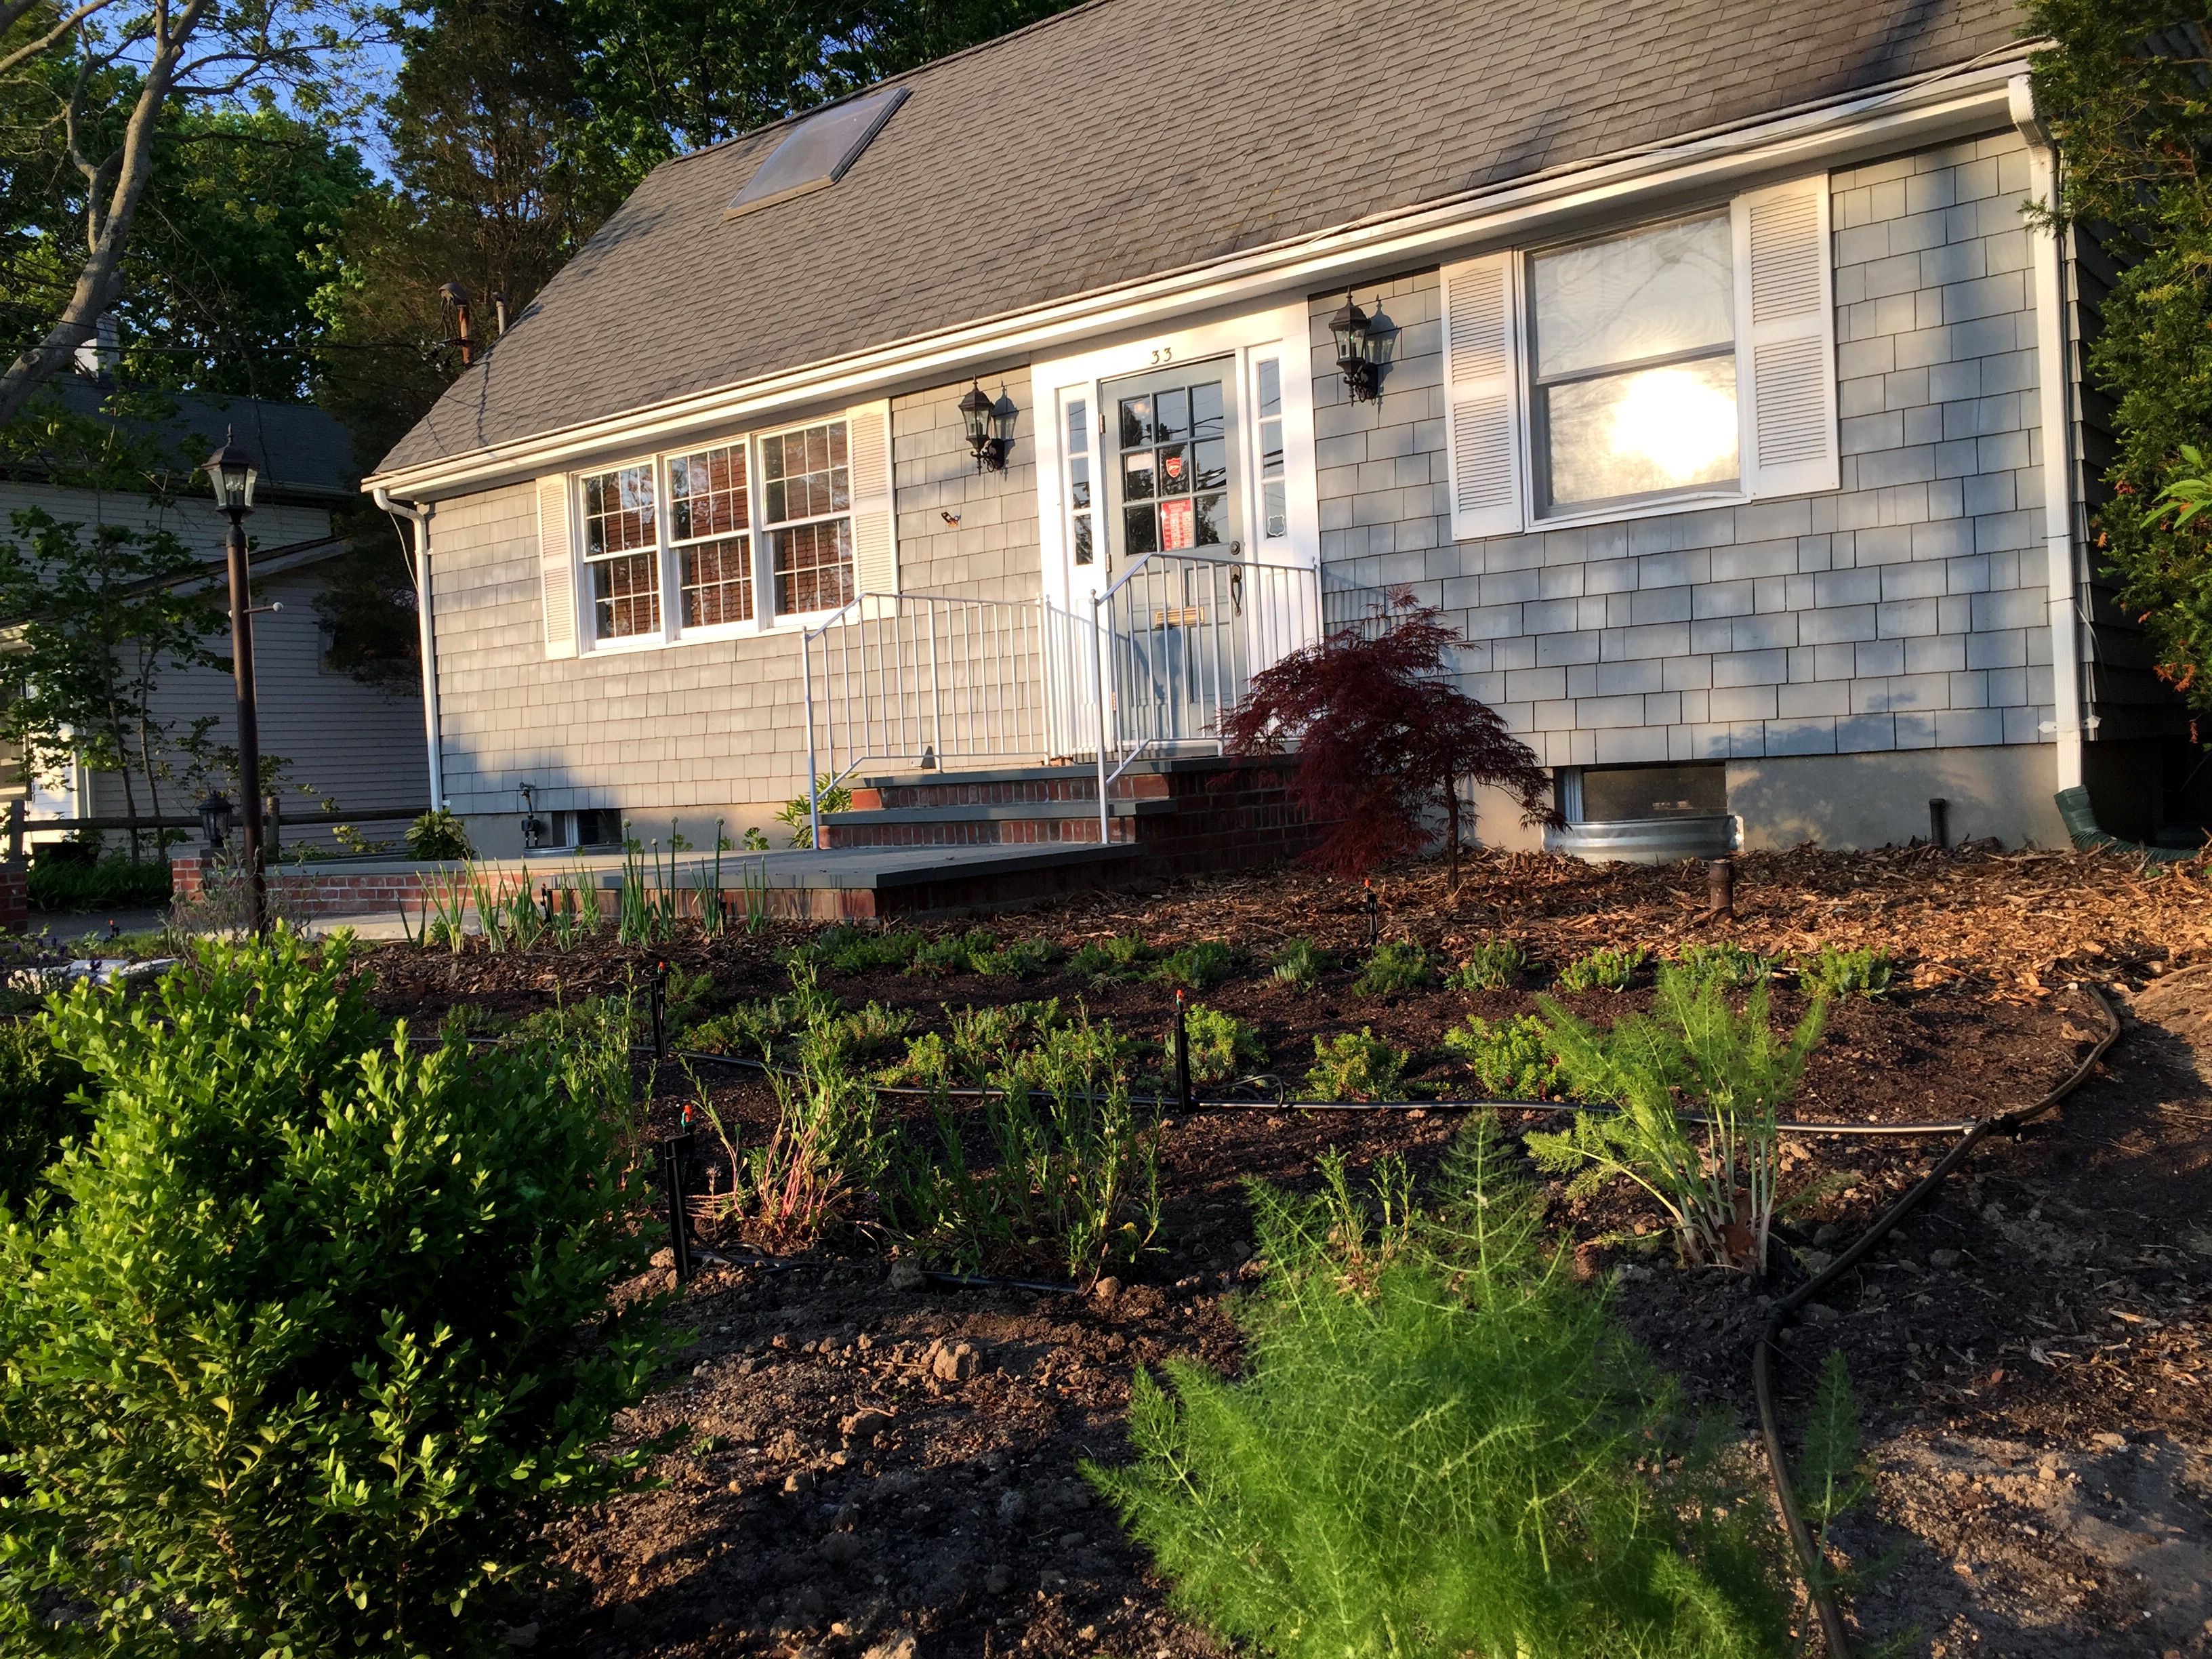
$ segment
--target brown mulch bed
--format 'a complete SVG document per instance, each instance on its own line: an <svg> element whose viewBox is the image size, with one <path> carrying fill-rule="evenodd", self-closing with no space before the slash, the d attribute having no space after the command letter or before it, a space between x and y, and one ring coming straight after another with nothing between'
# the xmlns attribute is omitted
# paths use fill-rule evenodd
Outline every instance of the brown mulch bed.
<svg viewBox="0 0 2212 1659"><path fill-rule="evenodd" d="M1734 922L1705 924L1702 870L1583 866L1531 856L1474 859L1456 897L1429 866L1378 878L1383 932L1447 952L1492 931L1521 939L1537 963L1514 993L1358 997L1344 969L1302 998L1267 977L1263 958L1292 935L1348 956L1364 937L1359 890L1290 872L1164 885L1154 896L1089 895L980 925L1068 945L1134 929L1158 945L1225 938L1247 965L1202 1000L1253 1020L1293 1081L1318 1036L1364 1025L1419 1054L1463 1014L1521 1012L1566 960L1599 945L1674 948L1719 937L1770 952L1879 944L1902 962L1897 993L1838 1010L1796 1107L1802 1119L1895 1122L1983 1116L2027 1103L2069 1073L2102 1023L2087 988L2142 1012L2097 1079L2027 1134L1986 1145L1970 1168L1790 1336L1781 1371L1787 1409L1801 1409L1825 1351L1841 1347L1869 1413L1881 1496L1843 1540L1856 1554L1904 1546L1898 1570L1859 1600L1871 1634L1919 1626L1918 1654L2203 1652L2212 1529L2205 1354L2196 1308L2212 1280L2212 1225L2203 1216L2212 982L2212 892L2203 881L2100 856L1959 851L1755 854L1741 860ZM1162 1245L1111 1297L887 1285L883 1261L854 1246L788 1271L706 1274L678 1307L698 1342L624 1431L641 1437L682 1421L712 1441L661 1460L667 1482L564 1529L553 1580L530 1609L538 1650L566 1654L793 1654L844 1659L908 1632L925 1654L1176 1655L1218 1650L1168 1609L1161 1585L1075 1478L1080 1457L1121 1457L1129 1370L1177 1353L1233 1370L1240 1347L1221 1300L1247 1281L1247 1176L1301 1185L1331 1145L1363 1166L1391 1152L1428 1167L1459 1127L1454 1111L1328 1117L1286 1108L1187 1116L1170 1128ZM1584 1273L1613 1282L1618 1314L1699 1401L1749 1428L1748 1345L1769 1294L1802 1269L1785 1251L1771 1285L1673 1264L1647 1205L1614 1190L1583 1202L1554 1197ZM561 955L375 952L379 1001L428 1022L459 1001L510 1015L622 986L647 971L655 953L605 946ZM1852 1235L1941 1153L1942 1140L1802 1139L1789 1145L1790 1191L1825 1183L1788 1237L1807 1261ZM883 974L824 981L853 1003L877 998L941 1024L943 1006L1060 996L1135 1030L1164 1024L1158 988ZM658 952L714 978L713 1006L782 989L784 930ZM719 1108L757 1129L773 1109L763 1085L712 1080ZM1649 1000L1638 990L1567 1000L1600 1020ZM938 1377L932 1345L971 1346L973 1376ZM884 1412L891 1425L849 1445L839 1427L863 1408ZM1431 1053L1414 1071L1443 1088L1465 1079ZM667 1078L656 1127L672 1127L683 1079ZM1784 986L1777 1018L1802 1006Z"/></svg>

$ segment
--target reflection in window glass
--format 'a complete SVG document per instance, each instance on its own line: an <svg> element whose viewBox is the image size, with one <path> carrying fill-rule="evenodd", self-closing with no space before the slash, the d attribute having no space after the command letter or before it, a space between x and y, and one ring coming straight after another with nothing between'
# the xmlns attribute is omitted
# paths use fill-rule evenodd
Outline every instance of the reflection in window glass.
<svg viewBox="0 0 2212 1659"><path fill-rule="evenodd" d="M762 441L762 469L765 491L765 516L769 522L787 522L845 512L850 506L846 424L841 421L769 437Z"/></svg>
<svg viewBox="0 0 2212 1659"><path fill-rule="evenodd" d="M660 630L656 517L653 466L643 464L585 476L581 481L585 556L592 599L594 639L607 640L653 634Z"/></svg>
<svg viewBox="0 0 2212 1659"><path fill-rule="evenodd" d="M1582 821L1601 823L1658 817L1724 815L1728 810L1724 767L1718 764L1694 763L1586 769L1582 775Z"/></svg>
<svg viewBox="0 0 2212 1659"><path fill-rule="evenodd" d="M1287 504L1279 362L1270 358L1257 364L1257 406L1261 483L1262 536L1270 538L1284 537L1287 530Z"/></svg>
<svg viewBox="0 0 2212 1659"><path fill-rule="evenodd" d="M833 610L850 602L854 593L847 427L840 420L763 439L760 464L764 520L771 526L793 526L770 531L767 538L776 614L782 615Z"/></svg>
<svg viewBox="0 0 2212 1659"><path fill-rule="evenodd" d="M849 603L854 596L850 520L836 519L772 532L768 538L773 563L776 609L779 615L833 610Z"/></svg>
<svg viewBox="0 0 2212 1659"><path fill-rule="evenodd" d="M750 538L739 537L688 545L680 550L682 623L685 628L702 628L752 620L754 613Z"/></svg>
<svg viewBox="0 0 2212 1659"><path fill-rule="evenodd" d="M1573 510L1629 498L1732 484L1739 475L1739 420L1735 371L1731 229L1726 214L1713 214L1532 256L1535 456L1545 511Z"/></svg>
<svg viewBox="0 0 2212 1659"><path fill-rule="evenodd" d="M1229 483L1230 465L1224 383L1218 380L1119 399L1121 480L1126 555L1133 559L1154 551L1175 551L1229 543L1229 497L1220 493Z"/></svg>
<svg viewBox="0 0 2212 1659"><path fill-rule="evenodd" d="M1738 471L1738 424L1733 356L1559 385L1548 390L1552 496L1557 501L1588 501L1733 481Z"/></svg>
<svg viewBox="0 0 2212 1659"><path fill-rule="evenodd" d="M1071 538L1073 563L1089 566L1096 560L1091 520L1091 462L1087 398L1073 398L1067 402L1067 450L1070 471Z"/></svg>
<svg viewBox="0 0 2212 1659"><path fill-rule="evenodd" d="M744 532L750 528L744 447L741 443L671 458L668 467L672 538L678 541Z"/></svg>

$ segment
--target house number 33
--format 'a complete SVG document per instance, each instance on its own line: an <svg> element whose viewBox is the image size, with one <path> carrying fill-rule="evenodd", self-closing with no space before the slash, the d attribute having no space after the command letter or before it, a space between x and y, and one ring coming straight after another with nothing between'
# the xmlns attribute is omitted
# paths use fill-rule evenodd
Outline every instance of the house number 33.
<svg viewBox="0 0 2212 1659"><path fill-rule="evenodd" d="M1156 367L1172 362L1174 355L1172 349L1168 347L1154 348L1151 352L1151 365Z"/></svg>

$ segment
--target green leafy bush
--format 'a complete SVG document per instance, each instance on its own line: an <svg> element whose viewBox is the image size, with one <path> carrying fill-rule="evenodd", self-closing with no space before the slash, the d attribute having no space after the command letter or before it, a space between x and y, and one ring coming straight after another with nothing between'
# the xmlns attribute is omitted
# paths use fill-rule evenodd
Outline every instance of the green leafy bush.
<svg viewBox="0 0 2212 1659"><path fill-rule="evenodd" d="M1364 996L1387 995L1425 988L1436 983L1436 974L1426 950L1415 941L1382 941L1375 947L1353 984L1354 994Z"/></svg>
<svg viewBox="0 0 2212 1659"><path fill-rule="evenodd" d="M976 953L971 959L975 972L987 977L1026 978L1047 971L1060 961L1061 953L1058 947L1048 941L1031 939L1013 941L991 950Z"/></svg>
<svg viewBox="0 0 2212 1659"><path fill-rule="evenodd" d="M1649 951L1640 946L1631 949L1598 948L1571 962L1559 975L1558 989L1571 993L1597 990L1618 992L1625 988L1636 971L1648 960Z"/></svg>
<svg viewBox="0 0 2212 1659"><path fill-rule="evenodd" d="M78 986L52 1016L54 1046L84 1067L100 1099L88 1142L66 1151L51 1175L63 1205L0 1229L0 1330L10 1360L0 1391L0 1648L171 1654L479 1653L492 1641L480 1592L526 1571L555 1511L601 1500L636 1480L656 1447L604 1449L615 1413L641 1398L666 1340L652 1304L613 1312L610 1288L643 1269L652 1241L623 1147L634 1128L627 1043L582 1056L538 1048L411 1053L366 1002L343 940L314 958L283 931L264 943L205 943L149 1000ZM65 1607L87 1621L64 1633L49 1621Z"/></svg>
<svg viewBox="0 0 2212 1659"><path fill-rule="evenodd" d="M977 929L961 934L949 934L920 943L912 951L907 972L945 974L968 972L994 977L1025 977L1045 970L1060 959L1058 949L1046 941L1027 940L1005 942L991 931Z"/></svg>
<svg viewBox="0 0 2212 1659"><path fill-rule="evenodd" d="M1542 1237L1540 1201L1512 1172L1506 1143L1482 1116L1453 1146L1427 1215L1383 1219L1377 1237L1343 1181L1314 1200L1254 1185L1257 1239L1271 1272L1264 1291L1238 1309L1248 1340L1240 1381L1185 1359L1166 1363L1171 1395L1140 1368L1133 1378L1129 1431L1139 1461L1123 1468L1083 1467L1174 1586L1173 1602L1235 1645L1291 1659L1751 1659L1789 1652L1789 1606L1758 1532L1764 1507L1722 1480L1711 1435L1687 1422L1676 1392L1571 1278L1572 1253Z"/></svg>
<svg viewBox="0 0 2212 1659"><path fill-rule="evenodd" d="M1091 940L1079 948L1068 959L1067 968L1070 974L1098 981L1122 981L1139 977L1155 960L1158 952L1140 935L1133 933L1102 940Z"/></svg>
<svg viewBox="0 0 2212 1659"><path fill-rule="evenodd" d="M1680 951L1675 961L1679 970L1698 981L1708 981L1725 987L1741 987L1770 981L1777 965L1774 959L1729 941L1691 945Z"/></svg>
<svg viewBox="0 0 2212 1659"><path fill-rule="evenodd" d="M811 848L813 845L812 803L806 794L789 799L775 817L789 830L788 846L793 848ZM847 811L852 809L853 792L848 785L831 783L826 776L817 781L816 788L820 813L825 816Z"/></svg>
<svg viewBox="0 0 2212 1659"><path fill-rule="evenodd" d="M416 817L403 838L409 859L424 861L453 861L473 860L477 855L462 820L446 807Z"/></svg>
<svg viewBox="0 0 2212 1659"><path fill-rule="evenodd" d="M1446 1050L1471 1066L1483 1089L1492 1098L1530 1099L1547 1097L1557 1085L1558 1064L1547 1030L1538 1018L1525 1015L1494 1022L1474 1016L1446 1032L1443 1040Z"/></svg>
<svg viewBox="0 0 2212 1659"><path fill-rule="evenodd" d="M1895 963L1887 950L1877 947L1848 949L1824 945L1814 955L1798 963L1802 983L1815 995L1838 1000L1854 995L1868 998L1880 998L1890 988Z"/></svg>
<svg viewBox="0 0 2212 1659"><path fill-rule="evenodd" d="M1301 994L1312 992L1329 963L1320 949L1310 939L1300 938L1289 940L1272 960L1273 977Z"/></svg>
<svg viewBox="0 0 2212 1659"><path fill-rule="evenodd" d="M41 1173L55 1158L64 1138L82 1134L87 1121L87 1109L70 1097L88 1085L88 1076L71 1059L55 1052L44 1016L0 1024L0 1204L18 1211L40 1185Z"/></svg>
<svg viewBox="0 0 2212 1659"><path fill-rule="evenodd" d="M1475 945L1464 960L1443 976L1448 988L1466 992L1511 990L1528 960L1520 943L1506 936L1493 936Z"/></svg>
<svg viewBox="0 0 2212 1659"><path fill-rule="evenodd" d="M1652 1194L1671 1217L1686 1260L1763 1272L1778 1175L1778 1122L1824 1024L1826 1004L1816 1000L1788 1042L1778 1042L1769 1023L1769 987L1755 986L1741 1017L1730 1012L1720 985L1662 965L1652 1015L1625 1018L1601 1034L1548 997L1542 1003L1562 1078L1580 1099L1613 1105L1612 1113L1581 1112L1569 1129L1525 1137L1540 1168L1575 1176L1570 1193L1589 1194L1613 1176L1626 1176ZM1684 1105L1714 1120L1700 1136L1677 1113Z"/></svg>
<svg viewBox="0 0 2212 1659"><path fill-rule="evenodd" d="M1236 966L1237 952L1227 943L1214 939L1189 943L1163 957L1152 970L1151 977L1162 984L1203 993L1229 977Z"/></svg>
<svg viewBox="0 0 2212 1659"><path fill-rule="evenodd" d="M165 858L135 860L125 853L112 854L96 860L51 858L42 852L33 859L26 878L29 902L45 912L74 912L106 908L142 908L167 903L172 896L171 871Z"/></svg>
<svg viewBox="0 0 2212 1659"><path fill-rule="evenodd" d="M1395 1048L1372 1035L1371 1029L1364 1027L1358 1034L1341 1033L1331 1041L1315 1037L1316 1064L1308 1071L1303 1099L1317 1102L1337 1100L1388 1100L1400 1097L1403 1090L1403 1072L1410 1058L1409 1051Z"/></svg>
<svg viewBox="0 0 2212 1659"><path fill-rule="evenodd" d="M1194 1084L1221 1084L1265 1064L1267 1054L1255 1026L1229 1013L1194 1003L1186 1009L1185 1035L1191 1079ZM1174 1037L1171 1020L1161 1050L1163 1074L1171 1079L1174 1074Z"/></svg>

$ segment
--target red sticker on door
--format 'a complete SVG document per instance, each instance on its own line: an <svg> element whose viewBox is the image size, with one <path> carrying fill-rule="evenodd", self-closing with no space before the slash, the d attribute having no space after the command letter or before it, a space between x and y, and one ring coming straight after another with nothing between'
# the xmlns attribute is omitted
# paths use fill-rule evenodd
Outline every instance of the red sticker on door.
<svg viewBox="0 0 2212 1659"><path fill-rule="evenodd" d="M1184 458L1179 454L1170 454L1164 458L1164 477L1170 486L1180 486L1184 475Z"/></svg>
<svg viewBox="0 0 2212 1659"><path fill-rule="evenodd" d="M1194 523L1193 503L1188 499L1162 502L1159 508L1162 548L1167 551L1190 548L1194 544Z"/></svg>

